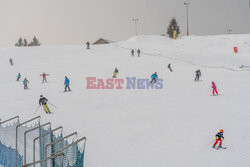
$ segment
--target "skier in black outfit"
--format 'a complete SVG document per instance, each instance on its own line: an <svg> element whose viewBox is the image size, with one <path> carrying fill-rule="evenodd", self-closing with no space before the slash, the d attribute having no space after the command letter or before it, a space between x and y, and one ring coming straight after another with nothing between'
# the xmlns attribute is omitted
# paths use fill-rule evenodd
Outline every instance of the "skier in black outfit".
<svg viewBox="0 0 250 167"><path fill-rule="evenodd" d="M199 68L198 70L194 72L196 73L195 81L199 81L200 76L201 78L201 72Z"/></svg>
<svg viewBox="0 0 250 167"><path fill-rule="evenodd" d="M140 57L140 52L141 52L139 48L137 51L138 57Z"/></svg>
<svg viewBox="0 0 250 167"><path fill-rule="evenodd" d="M41 95L39 101L39 105L41 106L42 105L44 109L45 112L47 113L51 113L50 110L47 105L48 100L44 97Z"/></svg>
<svg viewBox="0 0 250 167"><path fill-rule="evenodd" d="M131 52L131 56L134 56L134 49L132 49Z"/></svg>
<svg viewBox="0 0 250 167"><path fill-rule="evenodd" d="M171 64L168 64L168 68L170 71L171 73L173 71L171 67Z"/></svg>
<svg viewBox="0 0 250 167"><path fill-rule="evenodd" d="M90 47L90 43L88 42L86 42L87 49L90 49L89 45Z"/></svg>

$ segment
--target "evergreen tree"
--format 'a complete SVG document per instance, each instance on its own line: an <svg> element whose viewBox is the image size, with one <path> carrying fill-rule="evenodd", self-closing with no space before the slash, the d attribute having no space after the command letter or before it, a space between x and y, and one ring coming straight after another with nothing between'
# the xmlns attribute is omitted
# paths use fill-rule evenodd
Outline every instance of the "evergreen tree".
<svg viewBox="0 0 250 167"><path fill-rule="evenodd" d="M23 46L28 46L28 43L25 37L23 41Z"/></svg>
<svg viewBox="0 0 250 167"><path fill-rule="evenodd" d="M19 41L14 45L18 47L24 46L23 45L23 41L21 37L17 40Z"/></svg>
<svg viewBox="0 0 250 167"><path fill-rule="evenodd" d="M35 36L34 35L33 41L31 43L32 45L30 46L40 46L41 44Z"/></svg>
<svg viewBox="0 0 250 167"><path fill-rule="evenodd" d="M180 31L180 27L179 27L177 22L175 18L171 18L173 19L171 20L169 25L167 29L167 33L171 39L172 37L173 39L173 34L174 28L177 32L177 35L176 33L177 37L178 37L178 36L181 32Z"/></svg>

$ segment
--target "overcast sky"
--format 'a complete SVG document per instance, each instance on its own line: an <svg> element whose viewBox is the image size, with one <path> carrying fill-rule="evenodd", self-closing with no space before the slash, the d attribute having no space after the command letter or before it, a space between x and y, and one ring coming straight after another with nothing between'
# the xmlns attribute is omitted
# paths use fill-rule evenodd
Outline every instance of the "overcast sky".
<svg viewBox="0 0 250 167"><path fill-rule="evenodd" d="M13 46L19 37L25 37L30 41L35 34L43 45L69 45L82 44L88 41L93 42L101 37L114 41L118 41L125 40L135 35L135 30L132 18L139 18L138 25L138 34L152 34L159 35L165 33L168 25L172 17L176 18L181 28L182 35L186 35L186 9L184 5L185 0L0 0L0 46ZM232 33L250 33L250 15L249 0L190 0L191 3L189 8L190 34L195 35L226 34L228 29L233 29Z"/></svg>

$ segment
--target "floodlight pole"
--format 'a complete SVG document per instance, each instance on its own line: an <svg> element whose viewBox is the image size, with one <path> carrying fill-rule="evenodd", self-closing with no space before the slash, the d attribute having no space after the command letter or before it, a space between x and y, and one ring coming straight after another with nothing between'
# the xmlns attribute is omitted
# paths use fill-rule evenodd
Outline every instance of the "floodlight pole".
<svg viewBox="0 0 250 167"><path fill-rule="evenodd" d="M139 21L139 18L133 18L135 19L131 19L134 21L135 25L135 31L137 37L137 21Z"/></svg>
<svg viewBox="0 0 250 167"><path fill-rule="evenodd" d="M186 7L186 12L187 26L187 36L189 36L189 23L188 12L188 8L190 4L190 2L185 2L184 4Z"/></svg>

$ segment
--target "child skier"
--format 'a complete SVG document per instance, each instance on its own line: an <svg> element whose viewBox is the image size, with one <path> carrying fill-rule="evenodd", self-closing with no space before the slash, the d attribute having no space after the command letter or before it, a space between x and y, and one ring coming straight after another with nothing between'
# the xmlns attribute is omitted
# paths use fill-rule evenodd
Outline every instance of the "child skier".
<svg viewBox="0 0 250 167"><path fill-rule="evenodd" d="M223 137L224 130L222 129L221 128L220 132L217 133L215 137L216 137L216 140L214 144L213 143L213 147L214 149L217 144L219 141L219 146L217 147L222 148L222 138L224 141L224 135Z"/></svg>
<svg viewBox="0 0 250 167"><path fill-rule="evenodd" d="M171 67L171 64L168 64L168 68L170 71L171 73L173 71Z"/></svg>
<svg viewBox="0 0 250 167"><path fill-rule="evenodd" d="M46 76L49 76L49 74L43 73L44 74L39 75L43 77L43 79L42 83L47 82Z"/></svg>
<svg viewBox="0 0 250 167"><path fill-rule="evenodd" d="M28 85L29 81L25 78L23 81L24 89L28 89Z"/></svg>
<svg viewBox="0 0 250 167"><path fill-rule="evenodd" d="M66 92L67 90L67 88L69 92L70 90L71 92L70 86L69 88L70 81L67 77L66 75L65 78L65 82L64 83L65 87L65 91L63 92Z"/></svg>
<svg viewBox="0 0 250 167"><path fill-rule="evenodd" d="M45 112L47 113L51 113L50 110L47 105L48 100L44 97L41 95L40 96L39 103L40 107L42 104L43 107Z"/></svg>
<svg viewBox="0 0 250 167"><path fill-rule="evenodd" d="M197 69L199 70L195 71L196 74L195 81L199 81L199 79L201 75L200 69Z"/></svg>
<svg viewBox="0 0 250 167"><path fill-rule="evenodd" d="M216 95L213 93L216 93L218 95L216 84L212 81L212 86L213 90L212 91L213 95Z"/></svg>
<svg viewBox="0 0 250 167"><path fill-rule="evenodd" d="M19 81L20 77L21 79L21 74L19 73L18 73L16 81Z"/></svg>
<svg viewBox="0 0 250 167"><path fill-rule="evenodd" d="M117 68L115 68L115 70L113 74L113 78L116 78L117 74L119 73Z"/></svg>
<svg viewBox="0 0 250 167"><path fill-rule="evenodd" d="M157 72L155 72L155 73L151 75L151 79L152 79L150 83L152 84L153 80L155 84L158 78Z"/></svg>

